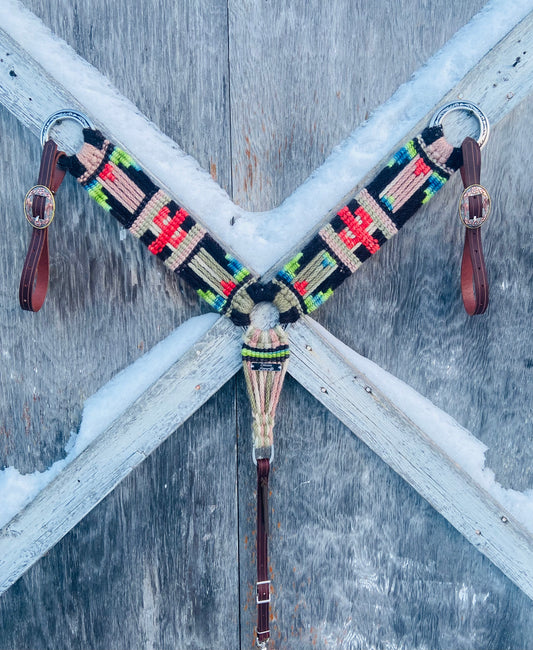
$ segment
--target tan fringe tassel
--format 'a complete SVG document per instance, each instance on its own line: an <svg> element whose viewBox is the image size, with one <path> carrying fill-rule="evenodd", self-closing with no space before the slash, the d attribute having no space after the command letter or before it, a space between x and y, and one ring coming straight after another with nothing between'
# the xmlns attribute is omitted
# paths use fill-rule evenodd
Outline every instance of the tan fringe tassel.
<svg viewBox="0 0 533 650"><path fill-rule="evenodd" d="M253 416L253 441L254 449L267 448L273 446L273 431L275 414L288 364L289 354L288 337L284 329L278 325L270 329L263 330L251 324L244 336L242 351L244 373Z"/></svg>

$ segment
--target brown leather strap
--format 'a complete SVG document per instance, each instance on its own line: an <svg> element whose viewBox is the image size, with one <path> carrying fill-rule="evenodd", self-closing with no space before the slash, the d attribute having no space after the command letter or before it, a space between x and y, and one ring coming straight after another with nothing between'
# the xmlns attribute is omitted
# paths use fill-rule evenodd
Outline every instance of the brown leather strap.
<svg viewBox="0 0 533 650"><path fill-rule="evenodd" d="M269 459L263 458L257 460L257 559L257 626L257 643L259 647L265 647L270 637L269 605L270 601L270 582L268 574L268 483L270 464Z"/></svg>
<svg viewBox="0 0 533 650"><path fill-rule="evenodd" d="M49 262L48 227L42 228L34 227L28 252L23 267L19 288L19 298L20 306L25 310L36 312L42 307L46 296L49 279ZM58 167L57 163L64 153L57 150L57 145L50 139L44 144L38 180L38 185L44 186L50 189L53 194L57 191L65 175L65 170ZM42 196L34 196L31 209L33 218L37 220L45 218L46 199Z"/></svg>
<svg viewBox="0 0 533 650"><path fill-rule="evenodd" d="M469 315L482 314L487 309L489 301L489 283L484 259L481 236L481 228L465 228L465 241L461 269L461 288L464 306ZM465 189L472 185L480 185L481 156L479 144L473 138L466 138L462 144L463 164L460 170ZM481 194L468 197L468 211L470 219L482 219L483 199Z"/></svg>

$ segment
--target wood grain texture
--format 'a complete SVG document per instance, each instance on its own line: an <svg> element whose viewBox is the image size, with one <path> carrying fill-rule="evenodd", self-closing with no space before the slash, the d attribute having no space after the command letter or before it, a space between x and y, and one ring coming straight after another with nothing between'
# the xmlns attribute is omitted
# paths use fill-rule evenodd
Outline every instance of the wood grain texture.
<svg viewBox="0 0 533 650"><path fill-rule="evenodd" d="M2 30L0 34L0 73L2 82L0 86L0 97L2 105L12 112L23 125L36 135L40 135L42 125L51 114L68 106L77 109L81 108L72 95L68 95L56 86L52 77L47 74L41 66L34 73L34 62L27 59L25 53L9 35ZM58 142L61 148L64 143Z"/></svg>
<svg viewBox="0 0 533 650"><path fill-rule="evenodd" d="M275 469L272 481L271 567L273 575L274 648L331 647L346 648L444 648L529 647L533 641L526 622L533 612L530 601L474 552L399 479L359 443L347 441L348 432L292 381L287 380L277 416ZM459 187L455 183L379 254L342 287L333 307L325 306L315 316L356 350L394 368L394 374L416 378L415 386L468 427L470 414L481 420L492 419L491 434L496 437L501 419L501 387L493 384L492 405L480 397L486 382L499 384L499 371L529 382L522 361L485 360L484 341L476 336L479 330L492 331L492 323L470 321L463 311L459 290L459 267L462 244L456 214ZM316 6L301 10L301 23L290 22L291 31L264 30L264 26L285 22L284 12L269 14L270 4L248 3L246 16L260 15L254 30L243 20L240 33L248 46L238 63L246 80L239 88L242 132L237 128L233 110L234 198L252 209L272 207L299 185L318 161L294 174L293 161L320 158L312 128L310 91L317 94L321 127L316 130L325 141L325 153L348 133L330 135L337 128L330 84L346 84L360 61L331 73L315 61L308 67L299 50L307 52L315 41L290 46L293 33L310 34L314 28L313 18L323 10ZM429 27L422 41L428 49L434 35L447 28L454 12L472 8L458 5L444 15L424 13L424 20L401 22L411 3L400 3L392 16L382 11L360 19L371 21L377 43L386 53L381 66L370 56L363 87L352 86L342 108L349 113L383 83L396 84L411 53L408 45L387 48L404 29L412 43ZM252 647L254 551L249 529L254 520L254 475L248 471L249 449L240 449L241 549L243 603L242 647ZM530 447L520 413L530 408L519 398L506 435L500 439L498 471L504 463L516 489L530 487L530 462L518 460ZM482 178L496 194L502 193L503 169L491 187L485 175L490 164L506 166L506 158L504 146L495 132L483 158ZM506 344L530 347L529 334L513 331ZM528 214L530 199L512 199L510 213ZM346 41L346 27L335 52L318 45L322 58L336 56ZM517 146L512 134L505 135L510 116L498 128L508 146ZM360 30L349 46L372 47ZM524 261L520 293L527 292L529 272ZM500 249L505 258L514 257L514 244L508 241ZM511 456L505 448L511 438L522 451ZM513 319L527 318L518 298ZM244 432L250 425L246 411L238 411ZM515 156L530 160L528 144ZM525 117L519 128L526 128L527 104L517 110ZM498 76L502 80L514 62L514 56ZM241 2L229 16L242 16ZM504 329L497 329L493 340L504 338ZM486 427L481 437L492 445ZM499 316L504 323L509 306ZM468 369L460 368L466 354ZM288 75L290 65L298 74ZM293 149L284 144L297 142Z"/></svg>
<svg viewBox="0 0 533 650"><path fill-rule="evenodd" d="M18 515L3 528L0 534L0 592L7 590L18 578L84 517L170 435L194 413L241 368L241 332L227 319L220 319L193 346L75 459ZM212 443L208 440L203 443L209 447Z"/></svg>
<svg viewBox="0 0 533 650"><path fill-rule="evenodd" d="M533 600L533 536L525 530L515 518L455 461L449 458L447 454L432 437L432 432L419 429L401 410L401 404L393 404L365 375L362 369L345 358L338 341L326 340L321 329L310 318L303 318L290 328L291 363L290 374L306 388L426 499L479 550L486 555Z"/></svg>
<svg viewBox="0 0 533 650"><path fill-rule="evenodd" d="M278 0L269 3L247 0L229 2L232 117L232 141L234 185L234 201L250 210L270 210L292 193L324 160L328 154L383 102L480 9L484 2L453 2L444 21L438 19L439 12L428 11L427 3L417 0L402 3L393 12L386 0L373 2L337 0L333 3L311 3L301 0L288 4Z"/></svg>
<svg viewBox="0 0 533 650"><path fill-rule="evenodd" d="M8 591L0 601L2 619L0 636L2 648L93 648L120 650L131 648L213 648L223 628L228 648L238 647L238 549L234 538L221 539L218 530L235 528L236 508L235 482L232 475L226 482L213 458L214 448L218 458L223 455L225 467L230 467L235 454L234 439L223 449L197 432L214 430L213 413L230 423L235 417L232 385L228 385L173 436L132 473L92 512L48 554Z"/></svg>
<svg viewBox="0 0 533 650"><path fill-rule="evenodd" d="M138 469L38 565L1 599L0 645L4 648L59 648L214 647L224 620L229 648L238 645L238 580L235 536L222 536L215 545L214 530L236 530L234 407L231 384L197 416ZM37 316L20 312L17 302L18 276L29 234L20 216L20 197L34 184L41 151L37 140L1 108L1 226L11 242L0 255L2 319L1 407L0 420L2 465L15 464L22 472L43 469L64 455L63 446L79 423L83 401L114 375L171 332L181 322L203 310L194 293L164 271L137 242L120 239L120 232L70 181L61 188L60 206L66 208L51 234L52 278L47 304ZM120 6L102 2L93 3L36 2L24 3L105 73L166 132L194 154L206 169L216 167L219 183L230 185L228 101L226 11L220 4L152 4ZM206 33L212 35L208 47L190 48L190 42L200 43ZM223 458L227 470L222 475L213 458ZM181 69L183 88L176 87L176 69ZM154 17L152 21L137 20L138 11Z"/></svg>
<svg viewBox="0 0 533 650"><path fill-rule="evenodd" d="M481 106L492 129L523 101L527 101L533 89L533 56L527 56L533 44L533 12L521 21L464 76L455 87L451 89L439 103L438 108L456 100L467 98ZM386 161L409 139L417 135L431 122L437 107L433 107L411 130L406 129L401 132L399 139L381 161L373 167L369 164L367 172L362 178L358 178L353 188L332 207L315 228L311 229L301 240L294 243L290 250L263 275L263 279L270 279L276 275L280 265L289 261L325 223L329 223L341 207L345 206L359 190L367 185L382 168ZM453 111L447 115L443 121L446 138L455 146L459 146L466 135L478 138L480 126L476 118L465 111ZM275 209L268 214L275 214Z"/></svg>
<svg viewBox="0 0 533 650"><path fill-rule="evenodd" d="M314 208L309 205L315 193L323 191L314 173L284 204L262 213L246 212L236 205L212 178L216 165L210 167L211 177L199 167L195 159L187 155L117 91L107 78L61 41L60 47L53 34L43 25L39 32L40 48L35 48L32 40L8 21L6 28L20 41L15 43L6 31L0 30L0 51L7 52L0 61L0 97L12 113L37 134L39 123L51 112L61 106L78 105L70 93L77 94L80 109L91 116L110 138L131 153L160 185L165 188L219 239L228 250L239 245L237 232L229 233L225 227L226 223L238 219L239 227L276 228L288 209L309 211L310 218L308 238L315 231L317 218L328 222L339 208L350 200L365 174L365 164L351 177L351 188L346 196L330 195L330 202L322 200ZM493 126L529 94L533 83L533 58L526 53L531 47L531 31L533 20L531 15L525 18L498 43L492 36L493 47L459 84L448 92L447 101L467 96L482 105ZM465 112L455 112L446 117L446 135L454 142L460 143L463 135L468 132L475 136L479 126L473 117L468 118ZM435 112L433 105L428 113L421 117L422 110L414 111L411 118L397 133L398 140L389 153L382 150L385 159L407 139L424 128ZM60 145L68 151L76 150L81 142L80 128L68 122L52 132ZM353 131L340 148L352 141L350 158L354 157L354 144L358 137L369 129L377 137L380 122L384 126L379 110L370 122ZM250 269L256 267L256 258L239 247L237 255ZM180 183L182 175L187 179L194 175L202 184L202 193L191 191L191 182ZM49 60L39 59L46 68L46 73L31 57L40 57L43 48L54 52ZM80 77L85 78L88 85L99 89L99 103L94 103L94 94L78 83ZM366 159L366 171L383 163L375 155ZM303 243L281 246L292 257ZM413 92L420 93L423 75L409 85ZM144 146L147 138L159 143L153 150ZM255 253L261 251L265 243L260 237ZM440 95L434 92L431 97L440 102ZM114 119L117 111L123 116L121 120ZM69 62L68 66L61 65L65 56ZM506 61L513 61L512 65L500 65ZM360 154L366 156L367 152L361 147ZM124 121L128 122L129 128L124 129ZM368 178L377 172L374 168ZM70 74L61 73L68 68ZM408 87L404 83L399 91Z"/></svg>
<svg viewBox="0 0 533 650"><path fill-rule="evenodd" d="M531 646L531 602L296 383L288 379L279 410L273 496L272 566L274 574L276 647L330 646L348 648L523 648ZM198 503L213 504L211 486L234 482L236 469L225 449L194 452L202 435L213 441L225 440L235 414L231 385L166 443L1 599L0 648L21 648L238 647L237 635L242 628L242 647L250 648L254 611L247 599L253 579L253 470L250 466L249 421L243 381L237 380L240 521L241 623L236 621L230 572L236 537L197 522ZM258 56L244 84L233 74L231 112L225 82L228 36L220 3L140 4L145 20L120 3L42 2L26 3L149 114L208 170L214 160L227 188L237 164L244 172L235 176L234 197L244 201L247 160L239 155L247 141L232 145L228 131L247 134L261 166L293 137L293 121L309 122L302 99L317 78L319 149L308 130L293 149L281 148L281 174L254 180L248 204L253 210L278 204L323 159L319 150L329 151L355 126L363 111L352 122L354 106L374 107L434 51L438 33L445 41L480 3L449 3L431 10L407 1L376 12L375 2L357 4L358 18L341 30L348 53L358 43L392 44L385 65L368 64L337 110L320 94L322 85L336 87L352 77L356 63L321 68L323 55L303 63L299 74L277 91L285 113L275 122L279 138L271 148L264 130L245 127L249 108L260 104L264 57ZM527 242L531 197L519 174L530 157L528 108L524 105L508 117L488 147L481 178L511 214L520 215L520 228L505 229L503 212L497 219L499 238L486 246L497 262L489 325L465 320L455 282L461 232L451 230L456 196L438 196L423 216L424 231L415 225L364 267L317 316L338 336L409 382L489 443L495 451L498 476L530 487L528 452L530 378L528 372L530 279ZM167 275L133 242L120 242L117 234L73 187L64 200L74 215L57 236L70 248L56 257L58 294L36 328L19 314L13 300L26 231L10 227L21 196L32 183L39 155L37 143L2 109L2 200L13 243L2 257L3 353L2 384L10 391L2 401L2 420L10 423L1 439L12 461L30 471L60 455L70 427L77 426L82 400L117 371L166 334L176 323L200 310L196 298ZM264 29L279 22L279 7L256 3L254 20L231 7L234 33L248 33L248 43L233 43L232 67L251 58L249 41L260 42ZM279 38L273 70L306 43ZM211 610L225 607L230 618L222 633L205 619L205 602ZM38 376L38 410L26 435L23 394L33 407L33 377ZM312 2L300 18L302 35L313 33L314 16L321 15L321 4ZM192 505L182 518L177 496L163 487L172 481ZM31 363L51 332L57 333L45 360L36 366ZM176 49L190 65L187 78L174 74ZM200 542L209 532L217 538L201 557L213 559L196 561ZM89 298L70 275L76 267L90 289ZM370 103L363 101L382 82L390 88ZM217 578L208 589L202 577L207 569ZM335 2L330 14L347 13L344 2ZM219 499L230 508L230 492L224 487ZM412 43L422 44L419 58L412 60ZM405 31L414 37L401 43L392 38ZM213 462L224 457L224 473ZM21 179L14 182L11 164Z"/></svg>

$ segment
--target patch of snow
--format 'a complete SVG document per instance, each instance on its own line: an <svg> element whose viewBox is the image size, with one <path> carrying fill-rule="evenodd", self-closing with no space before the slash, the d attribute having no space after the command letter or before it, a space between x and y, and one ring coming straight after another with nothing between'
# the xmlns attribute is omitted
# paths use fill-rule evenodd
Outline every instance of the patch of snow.
<svg viewBox="0 0 533 650"><path fill-rule="evenodd" d="M332 153L322 166L290 197L279 207L267 213L252 213L241 210L196 162L156 128L99 73L54 35L16 0L1 0L0 13L1 26L69 91L88 107L95 122L106 123L120 141L128 142L128 150L164 184L172 186L181 202L239 255L246 259L253 249L255 270L262 274L287 253L293 242L305 235L393 147L401 133L406 133L517 23L533 9L533 0L492 0L360 127ZM144 356L103 387L86 402L79 432L72 435L67 447L67 457L56 462L47 471L23 476L12 466L0 472L0 526L20 510L177 359L213 324L217 317L213 314L191 319ZM350 349L345 347L346 356L355 355L357 365L364 367L368 378L405 411L413 421L425 430L432 430L435 442L533 533L533 489L522 493L502 488L495 480L494 473L485 466L485 446L449 416L404 383ZM299 219L304 205L306 220Z"/></svg>
<svg viewBox="0 0 533 650"><path fill-rule="evenodd" d="M172 189L178 200L239 256L246 260L253 249L253 269L261 275L288 253L294 242L306 235L392 148L401 136L411 130L474 65L526 15L533 10L533 0L492 0L462 28L377 110L339 146L302 186L273 211L258 213L248 212L237 207L205 170L143 116L133 104L122 96L107 79L74 52L16 0L2 0L0 7L0 24L37 61L90 111L90 116L96 123L106 124L118 142L127 142L129 152L158 180ZM300 219L304 208L306 219Z"/></svg>
<svg viewBox="0 0 533 650"><path fill-rule="evenodd" d="M128 367L119 373L85 402L79 431L72 434L65 447L66 457L57 461L45 471L23 475L13 466L0 471L0 527L4 525L21 510L100 434L128 408L196 342L208 331L220 316L216 314L206 314L188 320L166 338Z"/></svg>

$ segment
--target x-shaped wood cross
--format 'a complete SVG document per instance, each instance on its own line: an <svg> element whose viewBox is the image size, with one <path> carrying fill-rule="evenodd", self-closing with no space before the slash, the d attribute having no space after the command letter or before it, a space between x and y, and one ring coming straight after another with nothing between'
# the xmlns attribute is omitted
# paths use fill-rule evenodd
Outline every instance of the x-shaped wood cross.
<svg viewBox="0 0 533 650"><path fill-rule="evenodd" d="M325 404L328 408L361 437L472 541L501 566L522 588L527 589L530 581L525 568L531 544L508 516L509 524L501 526L502 508L479 490L462 470L446 459L429 439L356 368L347 360L339 345L326 338L312 321L306 319L291 328L291 374ZM240 368L239 350L241 333L226 321L219 321L206 336L143 396L142 403L138 403L115 424L54 483L55 494L70 493L73 482L80 481L92 495L90 503L82 496L78 505L71 502L64 508L54 512L55 524L49 521L46 528L51 532L43 537L42 525L28 524L27 530L33 529L38 533L28 543L36 560L124 476ZM103 450L111 448L115 451L112 470L106 480L92 474L95 460L101 458ZM28 567L28 557L22 563L19 543L15 558L7 553L5 563L8 571L7 584ZM32 504L38 522L47 498L56 499L51 489ZM426 458L432 458L432 472L416 464L405 462L406 458L416 458L421 451ZM458 91L476 99L479 91L467 81ZM168 411L168 404L178 388L182 397L173 410ZM42 121L39 111L35 111L26 119L34 127ZM465 502L471 503L476 516L464 516ZM508 557L508 547L523 550L524 556L513 552L513 558ZM36 104L35 79L31 74L33 100ZM64 96L60 96L61 107L72 102ZM503 114L502 110L494 108L490 118ZM12 524L11 531L21 531L20 522ZM47 101L41 110L47 115L51 110ZM26 511L27 522L33 522L31 511ZM483 541L475 532L484 530ZM484 524L473 525L477 516ZM165 408L165 416L161 419L161 408ZM348 402L353 406L348 410L344 407Z"/></svg>

